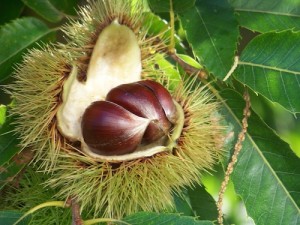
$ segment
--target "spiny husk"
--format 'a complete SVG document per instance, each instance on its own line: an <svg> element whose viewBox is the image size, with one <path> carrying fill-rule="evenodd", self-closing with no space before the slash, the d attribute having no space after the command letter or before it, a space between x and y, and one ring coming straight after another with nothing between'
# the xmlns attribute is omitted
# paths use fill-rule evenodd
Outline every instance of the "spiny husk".
<svg viewBox="0 0 300 225"><path fill-rule="evenodd" d="M16 101L11 113L18 116L16 130L21 135L21 144L23 148L30 147L36 152L35 161L40 161L42 170L51 173L51 177L46 183L52 187L60 190L56 196L65 200L66 198L76 196L81 204L83 210L89 211L93 214L117 218L140 210L149 211L160 211L173 205L172 192L177 192L186 185L191 185L195 182L199 182L199 175L204 171L209 170L218 158L221 152L220 143L222 139L222 128L219 124L214 114L217 110L217 105L208 92L199 87L194 87L195 80L184 82L174 93L175 100L181 104L185 112L185 126L177 147L173 152L157 154L151 157L116 164L96 161L81 152L79 143L72 143L59 134L57 127L56 114L61 101L61 97L64 83L72 69L72 65L76 65L80 70L79 79L84 79L90 57L96 40L101 30L118 16L119 22L125 24L136 32L142 53L143 77L153 74L164 74L155 70L154 61L155 52L161 50L164 46L164 42L156 42L161 38L147 37L147 29L141 25L143 8L139 5L134 10L131 6L130 1L105 0L92 3L80 11L81 19L77 21L73 21L63 29L68 38L68 43L48 46L41 50L33 50L27 55L15 74L16 82L9 87L8 91Z"/></svg>
<svg viewBox="0 0 300 225"><path fill-rule="evenodd" d="M16 131L20 136L22 148L30 147L35 153L35 161L42 161L41 167L48 171L55 166L56 161L58 154L61 149L69 149L68 140L61 136L57 129L57 121L55 116L60 105L64 82L68 77L71 72L74 64L79 69L78 78L84 80L91 55L97 38L103 29L118 17L119 23L126 25L134 31L136 35L141 49L143 70L142 77L147 77L154 69L153 65L154 55L149 53L149 51L157 51L164 46L163 42L156 42L157 36L153 37L147 37L147 29L150 27L143 27L143 15L144 9L142 3L138 1L133 7L130 0L123 1L113 0L103 0L101 1L95 1L80 9L79 13L80 19L76 21L72 21L62 29L66 36L67 44L62 44L50 45L42 48L42 50L32 50L25 56L22 64L18 65L15 74L16 82L7 87L7 91L15 101L11 111L12 114L17 116L16 127ZM163 36L160 40L164 40Z"/></svg>
<svg viewBox="0 0 300 225"><path fill-rule="evenodd" d="M18 66L17 71L15 75L16 81L8 87L8 91L14 99L14 103L11 109L12 115L17 115L15 130L20 136L21 141L20 144L22 148L29 148L35 151L35 158L38 159L48 158L50 163L46 162L47 167L53 166L56 159L57 154L60 150L62 145L64 145L64 140L56 130L56 121L55 117L57 109L60 103L60 95L64 80L70 71L68 59L62 51L56 50L47 45L43 50L33 50L23 59L23 64Z"/></svg>
<svg viewBox="0 0 300 225"><path fill-rule="evenodd" d="M178 146L171 152L160 153L150 157L117 164L113 164L106 162L99 163L88 157L74 151L72 153L62 152L59 155L56 167L52 178L46 183L54 188L61 187L57 197L76 196L81 203L83 208L89 209L96 215L118 218L141 210L146 211L158 211L168 208L173 207L173 202L172 193L179 193L181 188L200 182L200 176L203 171L210 170L219 158L222 152L221 148L223 128L218 122L219 118L214 114L217 110L218 104L212 101L212 96L202 87L198 86L194 87L195 78L191 81L187 81L185 85L181 84L178 89L174 91L176 100L183 106L186 116L185 126L182 134L178 142Z"/></svg>

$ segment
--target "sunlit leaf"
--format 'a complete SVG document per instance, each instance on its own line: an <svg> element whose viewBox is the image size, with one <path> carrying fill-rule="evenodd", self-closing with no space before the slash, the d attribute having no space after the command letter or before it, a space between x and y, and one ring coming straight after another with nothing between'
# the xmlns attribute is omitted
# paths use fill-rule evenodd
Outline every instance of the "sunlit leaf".
<svg viewBox="0 0 300 225"><path fill-rule="evenodd" d="M300 30L300 8L299 1L281 0L268 1L254 0L249 1L247 0L229 0L230 4L234 7L237 13L240 24L248 29L264 33L264 32L285 30L290 29Z"/></svg>
<svg viewBox="0 0 300 225"><path fill-rule="evenodd" d="M283 31L288 29L292 29L295 31L300 31L300 14L299 16L295 16L275 15L267 13L253 12L248 12L240 11L236 14L238 20L241 25L242 26L247 28L253 31L258 31L256 32L264 33L272 31Z"/></svg>
<svg viewBox="0 0 300 225"><path fill-rule="evenodd" d="M257 36L244 50L241 55L239 65L235 73L235 77L240 81L250 87L256 92L261 94L273 102L277 102L293 113L300 112L300 62L300 32L296 33L291 31L284 31L286 32L274 33L268 33Z"/></svg>
<svg viewBox="0 0 300 225"><path fill-rule="evenodd" d="M232 66L237 46L237 43L239 34L237 22L234 16L233 11L228 4L226 0L222 0L208 1L210 0L202 1L198 0L195 7L185 12L180 14L180 18L183 28L186 32L187 39L191 46L196 57L200 59L200 63L211 73L221 79L224 78Z"/></svg>
<svg viewBox="0 0 300 225"><path fill-rule="evenodd" d="M295 225L299 224L300 218L300 212L299 208L300 202L300 160L291 150L288 145L284 142L252 112L252 114L248 122L249 125L243 146L233 173L231 177L237 194L243 199L248 213L254 220L257 225L264 224L291 225ZM236 137L241 129L241 123L243 110L245 103L239 94L231 90L225 90L221 92L223 107L222 112L226 118L235 128Z"/></svg>
<svg viewBox="0 0 300 225"><path fill-rule="evenodd" d="M1 48L0 57L0 82L8 78L13 70L13 63L20 62L23 52L24 54L29 47L37 46L37 42L41 40L46 41L53 38L53 30L48 28L43 22L39 20L34 18L29 17L27 18L18 19L0 28L0 44Z"/></svg>
<svg viewBox="0 0 300 225"><path fill-rule="evenodd" d="M177 54L177 56L185 62L185 63L198 69L201 69L202 67L196 60L191 57L187 55L181 54Z"/></svg>

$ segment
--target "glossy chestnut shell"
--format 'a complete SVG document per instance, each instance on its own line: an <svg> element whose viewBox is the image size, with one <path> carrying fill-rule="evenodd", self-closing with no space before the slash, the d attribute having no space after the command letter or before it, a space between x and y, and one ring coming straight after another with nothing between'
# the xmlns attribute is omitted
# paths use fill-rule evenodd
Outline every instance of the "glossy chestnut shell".
<svg viewBox="0 0 300 225"><path fill-rule="evenodd" d="M160 84L156 82L147 80L133 83L125 84L120 85L110 90L106 97L106 101L97 101L91 104L85 111L82 117L81 125L83 140L89 147L92 152L103 155L122 155L132 153L141 145L145 145L150 144L164 137L168 136L172 127L176 120L176 109L171 96L167 90Z"/></svg>

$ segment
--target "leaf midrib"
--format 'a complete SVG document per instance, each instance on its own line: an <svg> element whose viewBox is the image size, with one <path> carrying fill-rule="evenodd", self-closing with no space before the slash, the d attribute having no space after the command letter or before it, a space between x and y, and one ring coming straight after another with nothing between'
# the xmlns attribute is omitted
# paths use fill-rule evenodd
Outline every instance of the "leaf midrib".
<svg viewBox="0 0 300 225"><path fill-rule="evenodd" d="M272 66L269 66L261 64L249 62L241 61L240 62L239 60L238 65L243 65L247 66L256 67L267 69L280 72L288 73L296 75L300 75L300 71L293 71L288 69L284 69Z"/></svg>
<svg viewBox="0 0 300 225"><path fill-rule="evenodd" d="M205 22L203 19L203 17L202 17L198 7L196 7L196 9L197 13L200 18L202 22L204 27L205 27L206 32L209 37L209 39L217 55L217 58L218 56L220 63L221 61L223 71L226 71L224 64L219 52L216 47L214 42L211 36L210 31L209 31Z"/></svg>
<svg viewBox="0 0 300 225"><path fill-rule="evenodd" d="M287 13L279 12L275 12L263 10L249 9L237 8L233 9L236 11L243 12L251 12L258 13L267 14L279 16L283 16L294 17L300 18L300 15L296 14Z"/></svg>
<svg viewBox="0 0 300 225"><path fill-rule="evenodd" d="M23 48L20 48L11 54L5 59L0 62L0 66L2 65L13 57L15 56L22 51L32 44L48 34L57 30L59 29L57 28L52 28L54 29L50 29L46 32L38 36L30 42L26 44L28 45L23 46Z"/></svg>

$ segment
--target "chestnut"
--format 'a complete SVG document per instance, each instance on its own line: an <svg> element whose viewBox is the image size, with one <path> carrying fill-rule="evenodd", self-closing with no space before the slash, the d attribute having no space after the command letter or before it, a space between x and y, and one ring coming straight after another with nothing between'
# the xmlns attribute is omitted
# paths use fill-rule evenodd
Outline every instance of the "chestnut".
<svg viewBox="0 0 300 225"><path fill-rule="evenodd" d="M158 100L164 111L166 116L170 122L174 124L176 122L177 118L176 108L173 102L172 96L171 95L167 89L159 83L151 80L142 80L144 81L139 81L138 83L150 89L152 89L151 90Z"/></svg>
<svg viewBox="0 0 300 225"><path fill-rule="evenodd" d="M159 100L156 96L152 90L145 86L144 86L142 82L134 82L136 83L124 84L116 87L111 90L106 96L106 100L113 102L127 109L136 115L141 117L150 119L151 121L147 129L143 138L143 143L150 143L168 134L171 124L166 115Z"/></svg>
<svg viewBox="0 0 300 225"><path fill-rule="evenodd" d="M133 152L139 145L150 120L148 119L137 116L120 106L114 103L106 101L95 101L85 111L82 117L82 121L81 125L83 138L85 142L90 148L91 151L103 155L118 155L127 154Z"/></svg>
<svg viewBox="0 0 300 225"><path fill-rule="evenodd" d="M83 139L87 146L95 153L102 155L120 155L132 153L141 145L147 145L159 140L169 135L170 131L176 120L176 109L172 98L168 91L160 84L153 81L140 81L137 82L120 85L110 90L107 95L105 101L97 101L91 104L85 111L82 117L81 127Z"/></svg>

